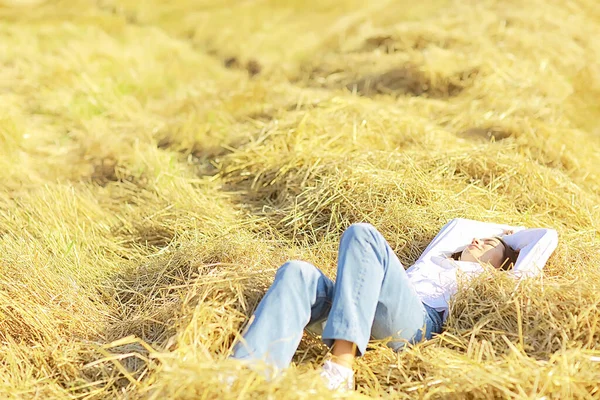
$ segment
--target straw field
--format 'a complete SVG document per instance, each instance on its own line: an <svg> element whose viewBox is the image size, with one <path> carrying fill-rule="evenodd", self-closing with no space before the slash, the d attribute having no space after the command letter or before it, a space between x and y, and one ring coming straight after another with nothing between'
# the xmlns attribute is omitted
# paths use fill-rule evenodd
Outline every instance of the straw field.
<svg viewBox="0 0 600 400"><path fill-rule="evenodd" d="M296 0L145 0L0 0L0 399L187 399L376 397L434 399L600 399L600 6L596 0L424 0L420 1ZM318 368L327 351L317 338L305 336L289 371L270 382L226 359L232 345L283 261L299 258L313 263L334 277L339 236L352 222L370 222L382 232L406 267L412 263L445 222L457 217L558 230L560 242L542 277L516 283L501 274L487 273L455 296L445 334L396 354L377 342L356 364L357 392L345 395L328 393L319 383ZM239 376L230 388L219 383L226 372Z"/></svg>

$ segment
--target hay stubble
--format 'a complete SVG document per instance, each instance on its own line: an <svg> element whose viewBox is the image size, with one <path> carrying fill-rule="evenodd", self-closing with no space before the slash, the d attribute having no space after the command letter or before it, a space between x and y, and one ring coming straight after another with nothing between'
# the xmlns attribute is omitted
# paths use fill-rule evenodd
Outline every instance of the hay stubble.
<svg viewBox="0 0 600 400"><path fill-rule="evenodd" d="M0 2L0 346L0 392L3 398L329 398L315 371L327 351L316 339L305 337L287 374L272 382L225 359L280 264L293 257L308 260L334 276L338 236L351 222L370 222L381 230L406 266L415 260L443 223L455 216L558 229L561 241L542 278L517 284L500 274L486 274L456 295L445 334L396 354L377 342L357 364L358 392L349 396L434 399L597 398L600 375L599 279L600 250L600 142L598 118L600 14L594 1L460 1L388 2L325 1L293 2L100 1ZM219 383L224 371L240 375L231 389Z"/></svg>

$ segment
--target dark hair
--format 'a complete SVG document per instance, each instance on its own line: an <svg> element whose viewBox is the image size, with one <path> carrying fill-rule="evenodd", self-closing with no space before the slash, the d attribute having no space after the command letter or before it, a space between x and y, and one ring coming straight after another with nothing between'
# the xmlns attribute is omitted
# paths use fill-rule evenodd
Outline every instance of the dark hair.
<svg viewBox="0 0 600 400"><path fill-rule="evenodd" d="M511 269L516 263L520 251L515 250L508 246L504 240L498 237L495 237L503 244L504 248L503 257L500 269L506 271ZM463 251L456 251L458 252L452 253L451 258L459 262L462 252Z"/></svg>

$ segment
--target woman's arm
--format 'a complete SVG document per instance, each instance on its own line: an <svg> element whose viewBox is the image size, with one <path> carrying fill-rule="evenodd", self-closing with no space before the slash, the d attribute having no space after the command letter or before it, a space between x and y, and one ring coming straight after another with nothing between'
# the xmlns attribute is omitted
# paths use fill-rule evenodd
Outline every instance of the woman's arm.
<svg viewBox="0 0 600 400"><path fill-rule="evenodd" d="M496 236L501 236L505 231L510 230L518 233L524 227L516 227L502 224L490 223L461 218L455 218L448 222L434 238L416 262L424 261L434 256L438 256L442 253L451 253L456 251L468 244L473 238L482 238ZM515 236L516 234L510 235Z"/></svg>
<svg viewBox="0 0 600 400"><path fill-rule="evenodd" d="M514 268L510 272L519 278L536 276L541 272L549 258L557 246L558 242L558 235L556 231L552 229L538 228L533 229L527 229L502 238L512 248L520 251Z"/></svg>

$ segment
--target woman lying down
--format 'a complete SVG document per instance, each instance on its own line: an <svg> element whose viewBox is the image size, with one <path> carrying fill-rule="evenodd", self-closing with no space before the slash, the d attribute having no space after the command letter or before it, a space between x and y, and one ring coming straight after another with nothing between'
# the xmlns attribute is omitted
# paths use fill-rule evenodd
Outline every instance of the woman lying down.
<svg viewBox="0 0 600 400"><path fill-rule="evenodd" d="M413 265L406 270L382 235L371 224L352 224L342 235L339 247L336 282L331 280L313 265L302 261L289 261L278 269L273 283L259 304L249 325L234 348L232 358L242 360L250 366L258 362L265 362L278 371L288 366L300 342L304 329L308 327L322 332L322 340L331 350L331 356L323 365L321 375L331 390L354 390L353 360L364 353L370 338L379 340L389 338L388 346L397 351L407 342L412 343L429 339L435 334L441 333L449 312L448 302L458 289L457 280L460 275L474 276L483 272L486 265L502 270L518 279L539 275L557 245L558 237L555 230L540 228L528 229L465 219L453 219L444 226Z"/></svg>

